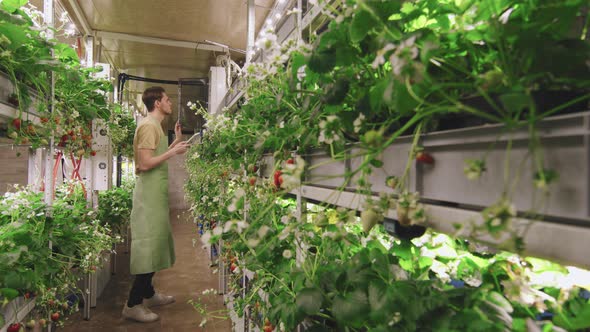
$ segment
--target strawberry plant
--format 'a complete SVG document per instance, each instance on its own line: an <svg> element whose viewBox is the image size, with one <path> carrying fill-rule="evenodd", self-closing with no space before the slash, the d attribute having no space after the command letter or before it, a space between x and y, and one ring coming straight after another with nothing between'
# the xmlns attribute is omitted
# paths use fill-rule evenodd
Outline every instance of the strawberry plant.
<svg viewBox="0 0 590 332"><path fill-rule="evenodd" d="M58 188L50 217L47 216L47 207L43 200L43 193L33 193L29 188L15 188L15 192L7 192L0 200L0 301L7 303L18 296L29 298L35 297L36 305L35 314L46 317L53 313L63 316L76 310L76 306L68 304L67 296L73 293L81 293L75 287L80 273L92 272L92 267L101 264L103 251L111 249L118 237L111 234L109 229L100 225L95 216L87 207L81 186L68 183ZM51 240L52 247L48 246Z"/></svg>
<svg viewBox="0 0 590 332"><path fill-rule="evenodd" d="M18 115L10 129L8 135L17 144L30 144L35 148L48 145L52 134L56 139L56 144L67 153L71 152L78 156L88 156L91 150L92 137L89 125L90 120L99 118L108 120L111 110L106 98L106 93L112 89L110 83L93 77L94 73L100 72L100 68L83 68L74 49L54 38L48 38L50 30L59 34L63 27L51 28L44 23L42 13L25 5L28 1L5 1L0 4L0 71L6 72L13 84L15 91L10 101L18 110ZM49 72L54 72L56 77L55 90L55 103L49 106L50 80ZM39 123L31 123L30 111L40 118Z"/></svg>
<svg viewBox="0 0 590 332"><path fill-rule="evenodd" d="M129 183L121 187L115 187L99 193L99 205L97 218L111 229L116 234L121 235L126 228L130 220L131 209L132 205L132 184Z"/></svg>
<svg viewBox="0 0 590 332"><path fill-rule="evenodd" d="M185 187L196 217L217 221L217 226L203 232L201 240L209 245L224 239L224 260L235 272L231 286L237 296L244 269L256 272L243 298L236 299L233 310L240 314L255 307L258 328L292 331L302 324L306 330L341 331L437 330L460 331L524 331L533 324L545 328L588 328L587 303L573 295L588 285L570 281L573 273L561 266L519 256L501 249L522 253L525 244L510 224L517 214L511 199L519 177L506 166L503 192L496 202L480 212L484 222L458 231L459 236L451 237L428 230L421 225L429 220L419 194L410 190L409 179L415 162L434 165L436 155L420 148L422 134L436 130L457 129L471 124L500 123L506 131L527 128L534 186L548 194L550 184L558 180L557 172L544 168L541 141L536 130L539 121L549 116L584 110L590 95L587 9L583 0L564 1L381 1L345 0L337 7L320 0L321 13L332 18L323 33L302 42L290 41L280 46L270 32L260 41L270 61L252 64L245 70L246 98L237 108L214 117L197 109L207 120L208 130L186 156L190 179ZM293 155L312 155L323 150L328 163L354 159L343 174L328 174L325 178L339 177L343 180L335 195L346 187L364 198L359 212L330 208L327 204L309 207L296 219L293 202L284 203L283 196L307 183L306 171L324 164L306 165L304 158L288 158ZM379 192L370 180L374 171L383 172L385 150L403 134L412 138L402 174L387 174L387 192ZM268 178L251 187L249 177L263 154L272 155L276 161ZM474 180L485 174L488 151L467 161L462 173ZM387 215L395 215L396 238L389 237L381 224ZM544 269L562 282L558 288L537 279ZM494 250L480 247L490 236L504 241ZM553 319L538 319L545 311L554 313ZM510 157L512 142L506 143L506 157ZM263 323L262 316L274 325Z"/></svg>

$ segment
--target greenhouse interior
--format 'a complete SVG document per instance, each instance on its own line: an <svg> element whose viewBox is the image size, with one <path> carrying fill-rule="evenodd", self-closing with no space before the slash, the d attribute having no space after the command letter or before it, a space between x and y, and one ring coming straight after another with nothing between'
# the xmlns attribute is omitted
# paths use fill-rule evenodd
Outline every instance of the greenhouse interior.
<svg viewBox="0 0 590 332"><path fill-rule="evenodd" d="M37 331L297 331L385 332L396 331L590 331L590 2L586 0L83 0L0 0L0 181L0 332Z"/></svg>

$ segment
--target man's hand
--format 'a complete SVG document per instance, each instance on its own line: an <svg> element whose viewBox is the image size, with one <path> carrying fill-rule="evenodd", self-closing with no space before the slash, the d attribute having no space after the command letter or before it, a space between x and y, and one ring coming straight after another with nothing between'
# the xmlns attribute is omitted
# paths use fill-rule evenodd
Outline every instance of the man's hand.
<svg viewBox="0 0 590 332"><path fill-rule="evenodd" d="M175 140L180 141L182 138L182 128L178 120L175 125Z"/></svg>
<svg viewBox="0 0 590 332"><path fill-rule="evenodd" d="M190 145L185 141L181 142L180 142L173 147L171 149L171 153L179 155L179 154L183 154L186 152Z"/></svg>

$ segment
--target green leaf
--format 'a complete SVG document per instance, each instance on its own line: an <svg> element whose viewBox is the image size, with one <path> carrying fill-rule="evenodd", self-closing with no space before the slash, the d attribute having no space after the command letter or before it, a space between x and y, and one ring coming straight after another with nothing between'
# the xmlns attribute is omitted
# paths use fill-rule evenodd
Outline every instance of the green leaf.
<svg viewBox="0 0 590 332"><path fill-rule="evenodd" d="M579 330L583 329L590 328L590 301L585 301L578 310L571 309L570 312L559 315L554 315L553 322L559 326L567 329L568 330Z"/></svg>
<svg viewBox="0 0 590 332"><path fill-rule="evenodd" d="M561 265L552 262L547 260L531 257L526 257L526 261L532 264L532 271L537 273L548 272L557 272L567 274L568 270Z"/></svg>
<svg viewBox="0 0 590 332"><path fill-rule="evenodd" d="M9 300L11 300L17 297L18 297L19 294L17 290L12 288L1 288L0 290L0 294L1 294L6 298Z"/></svg>
<svg viewBox="0 0 590 332"><path fill-rule="evenodd" d="M469 41L474 42L481 41L483 38L483 34L480 32L476 30L472 30L465 33L465 38Z"/></svg>
<svg viewBox="0 0 590 332"><path fill-rule="evenodd" d="M424 257L420 257L418 262L420 269L421 269L432 266L433 260L432 258L423 256Z"/></svg>
<svg viewBox="0 0 590 332"><path fill-rule="evenodd" d="M291 73L294 79L298 77L298 72L301 67L305 65L306 61L305 56L299 52L294 52L292 56L291 69L292 71Z"/></svg>
<svg viewBox="0 0 590 332"><path fill-rule="evenodd" d="M356 49L347 44L342 45L338 45L338 52L335 53L336 62L336 66L341 67L346 67L351 65L358 61L357 58Z"/></svg>
<svg viewBox="0 0 590 332"><path fill-rule="evenodd" d="M361 41L365 38L368 33L377 23L370 13L364 10L361 10L355 14L351 23L350 28L350 38L352 42L357 43Z"/></svg>
<svg viewBox="0 0 590 332"><path fill-rule="evenodd" d="M528 107L530 101L530 97L523 93L510 93L506 94L502 94L499 98L503 105L506 110L511 113L515 113L520 111Z"/></svg>
<svg viewBox="0 0 590 332"><path fill-rule="evenodd" d="M457 257L457 253L455 249L450 246L445 244L440 247L431 250L436 254L436 256L443 258L448 258L448 259Z"/></svg>
<svg viewBox="0 0 590 332"><path fill-rule="evenodd" d="M449 30L450 28L450 20L447 15L441 15L436 18L436 20L437 22L440 27L445 30Z"/></svg>
<svg viewBox="0 0 590 332"><path fill-rule="evenodd" d="M11 23L3 22L0 25L0 35L5 35L11 42L8 48L14 50L22 45L27 43L26 30L21 27L23 26L16 25Z"/></svg>
<svg viewBox="0 0 590 332"><path fill-rule="evenodd" d="M381 168L383 165L383 161L376 159L371 159L370 162L371 165L377 168Z"/></svg>
<svg viewBox="0 0 590 332"><path fill-rule="evenodd" d="M554 325L550 323L546 323L548 324L544 324L542 330L544 332L552 332L556 329L553 329Z"/></svg>
<svg viewBox="0 0 590 332"><path fill-rule="evenodd" d="M402 259L411 259L412 255L412 244L406 241L400 243L396 243L392 248L393 253L398 257Z"/></svg>
<svg viewBox="0 0 590 332"><path fill-rule="evenodd" d="M379 311L385 309L387 306L387 286L381 282L374 281L369 284L368 291L368 300L371 307L371 311Z"/></svg>
<svg viewBox="0 0 590 332"><path fill-rule="evenodd" d="M522 318L513 318L512 326L512 330L515 331L525 331L527 330L526 325L526 320Z"/></svg>
<svg viewBox="0 0 590 332"><path fill-rule="evenodd" d="M232 163L232 167L234 170L239 168L241 163L241 161L239 160L233 160Z"/></svg>
<svg viewBox="0 0 590 332"><path fill-rule="evenodd" d="M307 314L310 315L316 314L321 308L323 301L323 296L320 290L316 288L304 288L297 294L296 301L298 308Z"/></svg>
<svg viewBox="0 0 590 332"><path fill-rule="evenodd" d="M342 77L337 79L334 83L328 84L323 90L327 92L321 98L323 102L329 105L336 105L341 103L345 99L350 87L350 81L346 78ZM342 108L338 107L338 112L340 112Z"/></svg>
<svg viewBox="0 0 590 332"><path fill-rule="evenodd" d="M399 262L399 264L404 270L409 271L414 271L413 264L412 260L400 259Z"/></svg>
<svg viewBox="0 0 590 332"><path fill-rule="evenodd" d="M369 310L369 305L367 296L365 292L361 290L356 290L346 296L338 295L334 298L332 309L332 313L335 319L342 325L359 328L364 326L365 316Z"/></svg>
<svg viewBox="0 0 590 332"><path fill-rule="evenodd" d="M26 282L18 272L19 271L9 271L4 277L4 285L8 287L8 288L21 289L25 288L26 284Z"/></svg>
<svg viewBox="0 0 590 332"><path fill-rule="evenodd" d="M398 111L401 115L405 115L412 114L418 104L418 102L409 92L405 84L401 83L395 83L394 86L392 99L394 106ZM419 85L413 85L414 93L418 93L417 89Z"/></svg>
<svg viewBox="0 0 590 332"><path fill-rule="evenodd" d="M25 5L28 3L28 0L3 0L0 4L3 8L5 10L10 13L14 13L16 10Z"/></svg>
<svg viewBox="0 0 590 332"><path fill-rule="evenodd" d="M336 52L331 50L326 51L314 51L309 59L307 68L314 72L319 73L326 73L332 70L336 63Z"/></svg>
<svg viewBox="0 0 590 332"><path fill-rule="evenodd" d="M77 54L76 52L70 45L62 43L58 43L58 44L54 46L55 56L59 59L63 61L73 63L75 64L79 63L79 59Z"/></svg>
<svg viewBox="0 0 590 332"><path fill-rule="evenodd" d="M392 82L388 79L383 79L377 84L371 88L369 93L370 97L370 102L371 110L376 113L380 112L384 101L387 103L391 100L391 93L392 91L391 86ZM386 91L390 91L389 94L385 95Z"/></svg>

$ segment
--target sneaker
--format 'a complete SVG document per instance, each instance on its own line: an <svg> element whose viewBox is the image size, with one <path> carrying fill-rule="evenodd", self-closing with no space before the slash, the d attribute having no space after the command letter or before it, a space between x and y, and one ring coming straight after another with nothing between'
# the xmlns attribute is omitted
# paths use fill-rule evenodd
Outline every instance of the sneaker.
<svg viewBox="0 0 590 332"><path fill-rule="evenodd" d="M151 307L165 305L170 304L175 302L175 298L173 296L165 295L159 293L155 293L151 298L145 299L144 298L143 303L147 308Z"/></svg>
<svg viewBox="0 0 590 332"><path fill-rule="evenodd" d="M139 304L132 307L128 307L126 303L122 313L123 318L131 319L139 322L146 323L153 322L159 319L159 316L147 308L143 304Z"/></svg>

